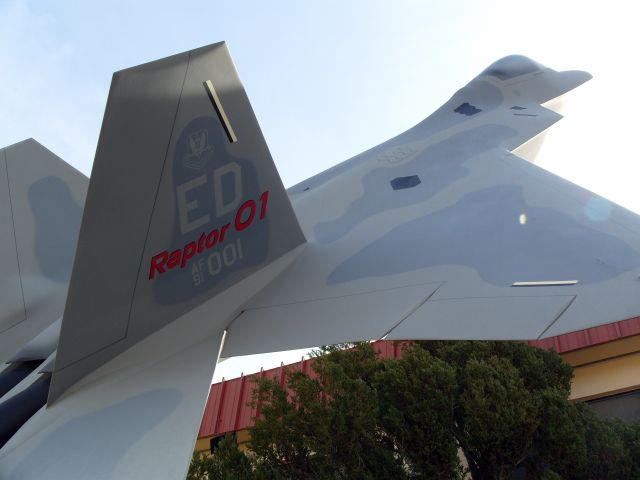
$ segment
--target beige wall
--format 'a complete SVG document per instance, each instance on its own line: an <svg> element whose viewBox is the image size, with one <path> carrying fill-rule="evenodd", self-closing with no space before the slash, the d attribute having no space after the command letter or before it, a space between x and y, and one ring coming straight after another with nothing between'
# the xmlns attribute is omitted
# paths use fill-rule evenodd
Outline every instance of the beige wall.
<svg viewBox="0 0 640 480"><path fill-rule="evenodd" d="M247 450L247 444L250 438L249 430L246 429L235 432L236 436L236 440L238 444L239 450L243 452ZM200 452L209 453L210 449L210 441L212 437L206 437L197 439L195 446L195 451Z"/></svg>
<svg viewBox="0 0 640 480"><path fill-rule="evenodd" d="M574 366L574 378L572 384L571 398L577 400L589 400L627 391L631 391L640 388L640 335L568 353L562 356L566 361Z"/></svg>

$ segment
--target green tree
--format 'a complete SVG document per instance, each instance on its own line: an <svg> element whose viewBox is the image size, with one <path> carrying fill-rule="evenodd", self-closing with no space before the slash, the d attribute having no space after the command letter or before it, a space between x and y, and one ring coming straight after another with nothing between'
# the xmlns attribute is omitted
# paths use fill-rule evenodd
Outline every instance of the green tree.
<svg viewBox="0 0 640 480"><path fill-rule="evenodd" d="M518 470L524 470L539 476L550 474L551 466L569 455L575 454L575 444L566 443L580 438L580 433L571 421L573 407L568 401L573 370L556 353L531 347L520 342L421 342L421 347L453 367L456 372L456 389L453 433L467 461L474 478L508 479ZM582 449L578 446L578 454L582 454Z"/></svg>
<svg viewBox="0 0 640 480"><path fill-rule="evenodd" d="M564 470L558 469L559 473L566 479L576 479L590 478L606 480L639 478L633 475L633 470L637 472L640 460L638 457L633 458L625 444L624 434L630 430L622 422L615 420L604 420L596 416L594 412L586 405L578 404L574 406L578 414L578 426L584 433L583 440L586 452L586 457L572 466L567 465Z"/></svg>
<svg viewBox="0 0 640 480"><path fill-rule="evenodd" d="M404 465L409 466L408 477L436 479L448 479L460 477L463 472L457 453L458 448L452 433L454 418L454 402L456 386L455 370L443 361L434 357L426 350L411 346L399 360L387 361L376 375L374 384L380 400L379 423L391 440L395 450L403 459Z"/></svg>
<svg viewBox="0 0 640 480"><path fill-rule="evenodd" d="M639 478L640 460L635 449L640 448L640 429L637 425L627 426L621 422L598 418L586 404L569 402L572 368L555 352L530 347L520 342L422 342L420 346L456 369L457 383L453 433L467 460L474 478L509 479L517 472L530 478L597 479L618 479Z"/></svg>
<svg viewBox="0 0 640 480"><path fill-rule="evenodd" d="M623 442L625 450L628 452L628 458L631 462L628 466L628 474L627 478L632 478L636 479L640 478L640 422L638 421L630 424L626 424L621 421L617 420L613 422L614 428Z"/></svg>
<svg viewBox="0 0 640 480"><path fill-rule="evenodd" d="M262 419L252 429L250 447L255 456L258 470L276 472L275 478L414 478L423 474L429 478L457 478L461 471L453 438L445 433L450 430L451 416L441 415L442 406L452 412L451 395L454 384L453 372L442 362L432 359L428 352L416 352L416 358L408 355L400 361L380 360L369 344L358 344L354 349L327 348L317 355L313 367L315 375L311 377L299 372L292 372L288 378L288 392L272 380L260 380L256 400L261 406ZM409 373L410 368L423 369L420 376Z"/></svg>
<svg viewBox="0 0 640 480"><path fill-rule="evenodd" d="M187 475L187 480L225 480L248 479L252 478L254 474L249 457L240 452L234 435L226 435L220 442L216 450L213 455L209 455L201 453L194 453Z"/></svg>
<svg viewBox="0 0 640 480"><path fill-rule="evenodd" d="M531 347L520 342L421 342L406 345L400 359L380 359L368 343L324 348L316 353L311 376L295 370L288 371L286 388L270 378L258 380L253 399L261 414L251 431L250 454L241 460L232 440L227 441L201 469L208 477L189 477L195 480L227 478L285 479L414 478L445 479L463 478L465 472L458 451L464 456L471 476L475 479L531 478L536 479L609 479L640 478L640 426L599 419L586 405L568 402L573 369L555 353ZM230 477L225 477L223 472L234 472Z"/></svg>

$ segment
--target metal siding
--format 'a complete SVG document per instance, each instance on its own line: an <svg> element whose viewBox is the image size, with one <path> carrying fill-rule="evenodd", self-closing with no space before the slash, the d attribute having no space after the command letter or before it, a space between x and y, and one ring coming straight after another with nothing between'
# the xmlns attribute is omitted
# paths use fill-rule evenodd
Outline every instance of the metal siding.
<svg viewBox="0 0 640 480"><path fill-rule="evenodd" d="M571 334L558 336L558 340L560 348L560 352L575 350L589 346L590 342L588 334L586 330L582 330Z"/></svg>
<svg viewBox="0 0 640 480"><path fill-rule="evenodd" d="M621 339L640 334L640 316L628 319L561 335L540 340L529 341L528 344L542 348L553 348L559 353L565 353Z"/></svg>
<svg viewBox="0 0 640 480"><path fill-rule="evenodd" d="M259 414L259 407L253 408L248 405L256 383L252 380L256 376L275 379L284 387L287 371L301 370L312 378L318 378L312 366L315 359L303 359L293 364L285 365L257 373L248 377L244 376L235 379L223 381L212 385L198 438L222 435L228 432L246 429L254 425L254 420ZM527 342L530 345L546 349L554 349L560 354L640 334L640 316L629 319L565 334ZM374 348L381 358L399 358L408 343L386 340L374 342Z"/></svg>
<svg viewBox="0 0 640 480"><path fill-rule="evenodd" d="M278 381L281 386L285 386L287 372L302 371L314 379L317 375L312 367L314 359L303 359L301 361L288 365L282 364L278 367L247 376L243 376L229 380L224 379L220 382L212 385L210 391L198 436L200 438L223 435L229 432L246 429L254 425L255 419L259 414L259 406L254 408L250 406L253 391L256 385L254 377L271 378ZM402 342L388 341L379 341L374 343L374 348L382 358L399 358L404 345ZM292 392L287 388L289 395Z"/></svg>
<svg viewBox="0 0 640 480"><path fill-rule="evenodd" d="M622 337L632 336L640 333L640 317L636 317L622 322L619 322L618 321Z"/></svg>
<svg viewBox="0 0 640 480"><path fill-rule="evenodd" d="M226 382L223 399L219 413L217 425L221 431L234 431L234 422L238 406L238 401L240 385L240 379L234 379L234 381Z"/></svg>
<svg viewBox="0 0 640 480"><path fill-rule="evenodd" d="M249 405L251 400L251 395L255 386L254 377L244 377L244 387L243 392L240 398L241 404L244 408L239 409L239 414L237 420L237 429L245 428L253 423L253 419L257 413L257 409L253 408Z"/></svg>
<svg viewBox="0 0 640 480"><path fill-rule="evenodd" d="M609 341L620 337L619 330L617 327L617 322L615 323L609 324L596 328L589 329L587 333L591 344L597 344Z"/></svg>

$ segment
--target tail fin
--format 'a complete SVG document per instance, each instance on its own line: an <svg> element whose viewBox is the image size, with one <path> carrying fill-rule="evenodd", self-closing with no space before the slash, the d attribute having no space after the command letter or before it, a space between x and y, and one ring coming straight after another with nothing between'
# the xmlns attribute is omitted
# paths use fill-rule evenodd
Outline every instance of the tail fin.
<svg viewBox="0 0 640 480"><path fill-rule="evenodd" d="M0 257L0 363L9 359L22 345L30 340L62 315L68 287L87 185L87 178L34 140L29 139L0 150Z"/></svg>
<svg viewBox="0 0 640 480"><path fill-rule="evenodd" d="M48 401L52 402L80 378L166 324L262 268L305 241L303 235L224 42L114 73L90 183Z"/></svg>

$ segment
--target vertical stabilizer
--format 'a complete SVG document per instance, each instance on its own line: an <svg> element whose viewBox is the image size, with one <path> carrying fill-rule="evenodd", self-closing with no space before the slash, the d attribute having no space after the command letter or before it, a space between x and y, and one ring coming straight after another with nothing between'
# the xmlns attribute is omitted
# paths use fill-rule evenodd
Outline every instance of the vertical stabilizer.
<svg viewBox="0 0 640 480"><path fill-rule="evenodd" d="M91 178L49 398L50 403L84 375L181 315L267 265L305 241L225 43L218 43L114 74ZM214 316L210 319L224 328L226 319Z"/></svg>
<svg viewBox="0 0 640 480"><path fill-rule="evenodd" d="M73 261L88 181L86 177L34 140L29 139L0 150L0 343L0 362L6 361L20 348L61 316L64 307Z"/></svg>

